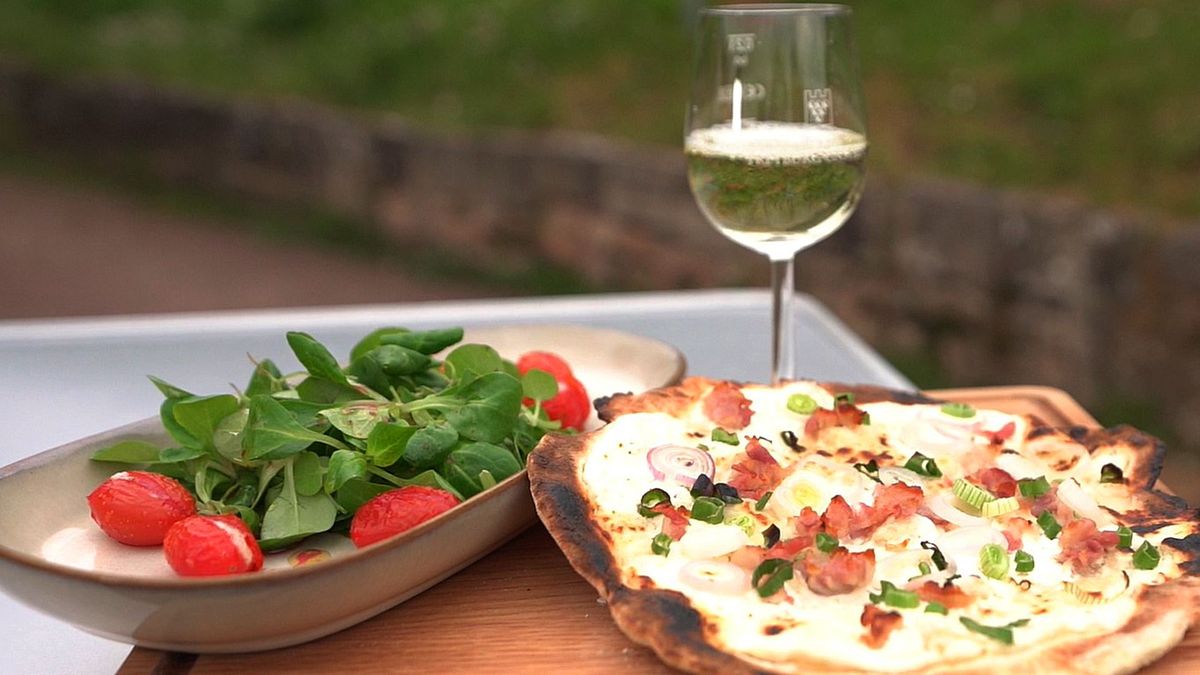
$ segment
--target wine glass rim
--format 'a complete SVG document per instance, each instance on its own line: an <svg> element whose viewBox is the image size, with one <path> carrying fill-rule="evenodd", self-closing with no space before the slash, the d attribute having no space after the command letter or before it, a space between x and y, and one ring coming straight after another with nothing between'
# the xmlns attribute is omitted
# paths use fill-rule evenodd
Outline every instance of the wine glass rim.
<svg viewBox="0 0 1200 675"><path fill-rule="evenodd" d="M713 15L738 15L800 13L848 14L852 12L851 8L846 5L827 3L751 3L747 4L735 4L701 8L699 13Z"/></svg>

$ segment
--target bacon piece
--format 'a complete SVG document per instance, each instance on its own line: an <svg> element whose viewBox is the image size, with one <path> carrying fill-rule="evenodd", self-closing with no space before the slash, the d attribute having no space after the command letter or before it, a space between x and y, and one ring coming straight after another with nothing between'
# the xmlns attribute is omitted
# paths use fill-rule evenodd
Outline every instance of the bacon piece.
<svg viewBox="0 0 1200 675"><path fill-rule="evenodd" d="M1010 421L998 430L994 431L980 431L981 434L988 438L989 442L994 445L998 445L1002 444L1013 436L1016 428L1015 423Z"/></svg>
<svg viewBox="0 0 1200 675"><path fill-rule="evenodd" d="M758 546L744 546L730 554L730 562L750 572L763 562L770 559L794 560L802 551L812 545L812 537L807 539L795 538L781 541L769 548Z"/></svg>
<svg viewBox="0 0 1200 675"><path fill-rule="evenodd" d="M1007 550L1011 553L1021 548L1023 544L1023 538L1029 534L1040 534L1040 530L1036 524L1020 516L1012 516L1003 521L1003 532L1007 542Z"/></svg>
<svg viewBox="0 0 1200 675"><path fill-rule="evenodd" d="M795 536L788 539L781 540L769 548L754 546L747 546L737 550L731 556L731 562L748 570L752 570L767 559L782 559L793 560L805 549L813 545L816 535L822 528L822 518L810 507L805 507L797 516L793 516L790 521L795 531Z"/></svg>
<svg viewBox="0 0 1200 675"><path fill-rule="evenodd" d="M899 612L882 610L873 604L866 604L860 618L860 622L868 630L861 638L863 642L873 649L878 649L885 644L892 631L902 623L902 617Z"/></svg>
<svg viewBox="0 0 1200 675"><path fill-rule="evenodd" d="M722 382L712 389L705 398L703 404L704 413L712 421L722 428L729 430L739 430L748 425L752 417L753 412L750 407L751 403L741 392L737 386L727 382Z"/></svg>
<svg viewBox="0 0 1200 675"><path fill-rule="evenodd" d="M981 486L996 497L1011 497L1017 495L1017 482L1009 473L1000 468L990 467L979 471L970 476L971 481Z"/></svg>
<svg viewBox="0 0 1200 675"><path fill-rule="evenodd" d="M914 515L924 503L925 497L922 488L901 483L896 483L887 485L882 484L876 485L874 492L874 506L862 507L869 512L869 530L859 536L865 536L891 518L900 520Z"/></svg>
<svg viewBox="0 0 1200 675"><path fill-rule="evenodd" d="M1022 538L1020 533L1006 528L1003 533L1006 539L1006 548L1007 552L1012 553L1020 549L1022 545Z"/></svg>
<svg viewBox="0 0 1200 675"><path fill-rule="evenodd" d="M1070 562L1077 574L1092 574L1099 570L1108 551L1113 549L1119 544L1119 536L1115 531L1100 532L1092 519L1078 518L1065 525L1058 538L1062 552L1057 559L1062 563Z"/></svg>
<svg viewBox="0 0 1200 675"><path fill-rule="evenodd" d="M833 409L826 409L822 408L815 411L810 415L805 425L805 435L814 438L824 429L834 427L844 427L851 428L856 427L863 423L867 416L866 412L848 402L842 401Z"/></svg>
<svg viewBox="0 0 1200 675"><path fill-rule="evenodd" d="M748 571L752 571L760 564L766 560L767 549L761 546L746 545L734 551L730 555L730 562L739 567Z"/></svg>
<svg viewBox="0 0 1200 675"><path fill-rule="evenodd" d="M958 609L968 606L973 601L972 597L960 588L954 585L952 581L948 581L943 584L939 584L934 581L926 581L921 584L911 588L924 602L936 602L950 609Z"/></svg>
<svg viewBox="0 0 1200 675"><path fill-rule="evenodd" d="M1052 486L1048 492L1036 498L1030 506L1030 512L1035 518L1045 512L1049 511L1060 525L1065 525L1074 519L1074 513L1072 509L1057 498L1057 486Z"/></svg>
<svg viewBox="0 0 1200 675"><path fill-rule="evenodd" d="M690 518L690 514L688 510L683 507L674 507L664 503L653 506L651 510L663 515L662 533L667 535L673 540L679 540L686 531Z"/></svg>
<svg viewBox="0 0 1200 675"><path fill-rule="evenodd" d="M852 529L852 522L856 514L842 495L837 495L830 502L821 518L823 526L826 532L838 539L844 539L850 536Z"/></svg>
<svg viewBox="0 0 1200 675"><path fill-rule="evenodd" d="M861 538L869 535L890 519L902 519L914 515L924 503L924 491L919 487L898 483L887 485L876 485L874 496L874 505L859 505L857 509L850 507L843 497L837 496L831 501L822 518L825 530L837 538Z"/></svg>
<svg viewBox="0 0 1200 675"><path fill-rule="evenodd" d="M728 481L729 485L737 489L740 497L759 500L766 492L774 490L789 472L779 464L761 444L758 438L749 438L743 459L737 459L732 466L733 477Z"/></svg>
<svg viewBox="0 0 1200 675"><path fill-rule="evenodd" d="M795 532L795 539L807 541L810 546L815 539L816 534L820 532L823 526L822 518L810 507L804 507L799 514L791 518L790 522Z"/></svg>
<svg viewBox="0 0 1200 675"><path fill-rule="evenodd" d="M838 546L830 555L816 550L809 550L800 560L799 567L810 590L816 594L826 596L844 594L859 588L872 579L875 566L875 554L873 550L851 553L844 547Z"/></svg>

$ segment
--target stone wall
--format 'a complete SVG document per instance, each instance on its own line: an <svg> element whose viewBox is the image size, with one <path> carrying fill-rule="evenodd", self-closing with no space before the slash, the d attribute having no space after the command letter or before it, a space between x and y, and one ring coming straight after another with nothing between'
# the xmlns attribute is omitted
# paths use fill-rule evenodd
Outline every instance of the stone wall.
<svg viewBox="0 0 1200 675"><path fill-rule="evenodd" d="M55 79L18 67L0 67L0 130L25 142L62 150L101 167L130 155L161 179L213 191L302 204L342 214L397 242L446 250L503 272L545 261L572 268L598 288L649 289L766 283L764 261L723 239L704 223L686 187L682 157L676 149L639 147L573 134L494 133L476 136L435 135L415 130L390 117L368 116L291 101L230 100L172 91L133 82ZM1081 203L920 178L892 183L872 180L860 209L841 232L798 258L798 286L814 294L885 354L930 354L955 384L1039 383L1065 388L1088 405L1098 406L1115 396L1160 405L1183 445L1200 448L1200 331L1200 226L1175 229L1114 216Z"/></svg>

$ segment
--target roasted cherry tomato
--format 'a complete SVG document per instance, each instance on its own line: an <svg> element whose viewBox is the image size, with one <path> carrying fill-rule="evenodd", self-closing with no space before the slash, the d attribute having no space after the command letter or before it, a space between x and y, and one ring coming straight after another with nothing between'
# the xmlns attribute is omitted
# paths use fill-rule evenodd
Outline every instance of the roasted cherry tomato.
<svg viewBox="0 0 1200 675"><path fill-rule="evenodd" d="M360 548L399 534L455 506L460 501L453 494L437 488L422 486L407 486L380 494L363 504L354 515L350 529L350 537L354 544Z"/></svg>
<svg viewBox="0 0 1200 675"><path fill-rule="evenodd" d="M261 569L263 562L263 554L251 531L241 519L233 515L207 516L195 515L176 522L168 531L163 542L163 548L166 561L175 572L183 576L213 576L243 573Z"/></svg>
<svg viewBox="0 0 1200 675"><path fill-rule="evenodd" d="M531 369L543 370L553 376L558 384L558 394L553 398L543 402L542 406L550 419L559 421L565 429L582 430L591 412L591 402L585 387L574 376L568 364L560 357L550 352L534 351L522 355L516 363L518 371L523 375ZM532 401L527 400L525 405L531 405Z"/></svg>
<svg viewBox="0 0 1200 675"><path fill-rule="evenodd" d="M92 518L107 535L121 543L137 546L154 546L162 544L167 531L176 522L196 513L195 500L184 486L174 479L156 473L141 471L126 471L115 474L100 485L87 497Z"/></svg>

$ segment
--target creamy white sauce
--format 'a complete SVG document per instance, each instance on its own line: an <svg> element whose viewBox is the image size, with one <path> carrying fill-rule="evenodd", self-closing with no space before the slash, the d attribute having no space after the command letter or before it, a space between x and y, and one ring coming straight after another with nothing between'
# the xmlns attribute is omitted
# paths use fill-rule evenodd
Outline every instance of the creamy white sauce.
<svg viewBox="0 0 1200 675"><path fill-rule="evenodd" d="M977 551L947 551L963 576L956 584L977 596L971 607L944 615L924 612L924 607L900 610L904 622L878 650L859 640L863 633L859 619L869 595L885 579L903 587L929 557L921 541L946 542L948 533L922 515L884 524L871 540L840 542L852 551L875 549L878 562L872 585L841 596L820 597L808 590L799 574L784 586L791 602L767 603L751 589L739 594L705 592L683 582L679 570L694 557L713 559L746 543L761 544L759 536L747 536L735 525L709 525L692 521L683 540L672 545L670 556L652 555L650 541L661 529L661 518L645 519L635 511L640 498L651 487L666 489L675 505L690 507L693 501L686 486L652 479L646 459L648 449L664 443L708 446L718 468L716 481L728 480L730 467L750 436L761 436L767 449L790 473L775 491L763 515L779 525L786 539L793 531L787 521L806 506L821 514L835 496L841 495L853 506L872 503L875 483L839 459L822 457L820 450L834 456L839 447L864 448L902 465L913 450L895 441L898 431L918 416L940 411L940 406L909 406L890 403L864 404L872 423L853 429L837 429L822 435L820 443L803 437L807 417L786 409L787 396L802 392L828 408L834 396L810 383L794 383L783 389L751 388L745 391L755 413L748 428L739 431L737 447L709 440L713 424L698 405L682 420L661 414L644 413L621 416L602 430L582 468L582 479L593 488L598 518L613 525L614 545L628 582L645 576L657 587L683 591L700 610L718 623L718 638L733 650L768 660L784 660L801 645L849 667L888 671L929 668L941 662L1008 650L1005 645L967 630L958 619L964 615L991 627L1029 618L1029 624L1013 629L1017 645L1061 638L1066 631L1081 634L1114 630L1135 611L1135 589L1179 573L1169 548L1162 548L1163 561L1155 571L1140 571L1123 561L1134 588L1105 604L1102 612L1080 602L1066 589L1074 573L1057 560L1062 548L1035 525L1024 536L1020 547L1035 558L1035 569L1019 575L1010 557L1010 575L1002 581L980 576ZM1017 429L1003 447L1019 449L1027 429L1023 418L981 409L974 420L982 430L997 431L1012 421ZM963 470L956 456L937 459L943 478L925 481L926 496L946 491ZM1057 437L1037 449L1057 458L1076 451ZM787 447L778 434L785 429L795 432L807 449L801 454ZM1183 526L1151 534L1148 539L1157 544L1166 536L1183 536L1195 527ZM1025 509L991 521L988 526L1002 542L1003 520L1018 515L1031 518ZM1088 491L1095 490L1101 503L1119 503L1119 496L1105 496L1105 489L1083 480Z"/></svg>

